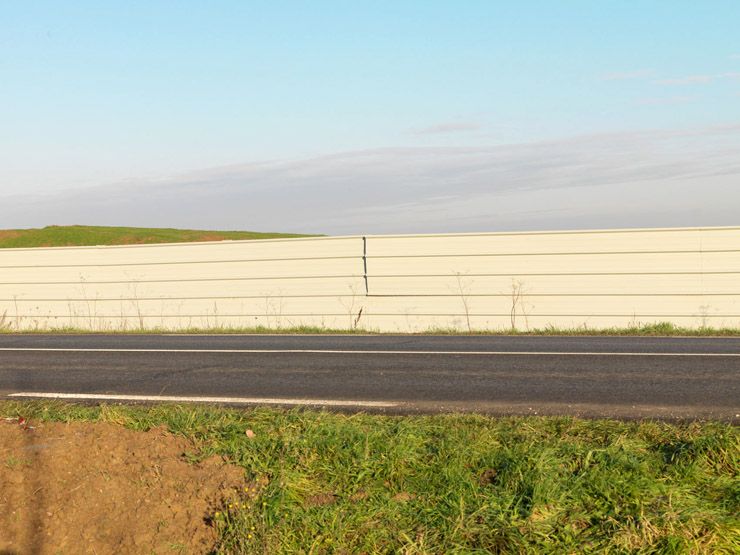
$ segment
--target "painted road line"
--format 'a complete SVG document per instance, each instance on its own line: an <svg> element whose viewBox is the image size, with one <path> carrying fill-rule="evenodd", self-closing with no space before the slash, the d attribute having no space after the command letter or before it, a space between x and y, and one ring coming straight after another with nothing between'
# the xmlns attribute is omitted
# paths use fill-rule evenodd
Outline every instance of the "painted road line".
<svg viewBox="0 0 740 555"><path fill-rule="evenodd" d="M356 355L434 355L457 356L563 356L567 357L584 356L642 357L740 357L740 353L702 353L654 352L569 352L547 351L429 351L407 350L342 350L320 349L166 349L144 348L87 348L1 347L0 352L58 352L81 353L158 353L249 354L325 354Z"/></svg>
<svg viewBox="0 0 740 555"><path fill-rule="evenodd" d="M381 408L396 407L398 403L375 401L358 401L311 399L252 398L246 397L162 396L108 394L64 393L36 392L19 392L8 394L9 397L47 398L54 399L95 400L155 402L183 402L229 404L283 405L354 407L366 407Z"/></svg>

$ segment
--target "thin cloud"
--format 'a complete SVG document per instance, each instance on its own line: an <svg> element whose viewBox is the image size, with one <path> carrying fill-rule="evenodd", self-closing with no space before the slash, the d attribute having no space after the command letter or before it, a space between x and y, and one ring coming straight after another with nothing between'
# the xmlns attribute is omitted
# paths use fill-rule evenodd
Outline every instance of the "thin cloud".
<svg viewBox="0 0 740 555"><path fill-rule="evenodd" d="M639 100L634 104L642 106L666 106L670 105L683 104L695 101L699 97L693 96L673 96L669 97L662 97L644 98Z"/></svg>
<svg viewBox="0 0 740 555"><path fill-rule="evenodd" d="M624 72L614 72L602 74L599 78L603 81L615 81L628 80L641 79L650 77L654 74L654 70L645 69L643 70L639 70Z"/></svg>
<svg viewBox="0 0 740 555"><path fill-rule="evenodd" d="M660 85L675 86L710 83L716 79L716 76L712 75L693 75L691 76L676 78L662 79L654 81L654 83Z"/></svg>
<svg viewBox="0 0 740 555"><path fill-rule="evenodd" d="M660 85L675 86L699 84L705 84L713 82L717 80L740 78L740 72L725 72L723 73L708 75L695 75L679 78L663 79L654 81L654 83Z"/></svg>
<svg viewBox="0 0 740 555"><path fill-rule="evenodd" d="M444 134L464 132L477 131L483 129L480 124L473 122L445 122L429 126L412 130L413 134L418 135L423 135Z"/></svg>

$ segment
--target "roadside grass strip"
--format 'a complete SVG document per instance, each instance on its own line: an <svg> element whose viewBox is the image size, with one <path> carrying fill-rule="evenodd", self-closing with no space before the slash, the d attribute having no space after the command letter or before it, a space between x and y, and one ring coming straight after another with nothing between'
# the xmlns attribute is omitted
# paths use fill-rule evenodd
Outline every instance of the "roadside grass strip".
<svg viewBox="0 0 740 555"><path fill-rule="evenodd" d="M510 329L463 330L459 329L435 328L411 333L395 332L382 332L368 328L355 328L339 329L314 326L272 327L263 326L251 327L221 326L175 329L152 327L116 329L106 328L94 329L71 327L64 327L19 329L14 325L12 315L0 314L0 334L55 334L82 335L86 334L137 335L155 334L166 335L434 335L441 336L454 335L477 336L621 336L648 337L740 337L740 327L730 327L722 328L706 327L690 328L677 326L669 322L622 327L600 328L590 328L585 326L570 328L547 327L528 330Z"/></svg>
<svg viewBox="0 0 740 555"><path fill-rule="evenodd" d="M273 408L235 409L188 405L123 406L111 405L84 406L54 401L0 401L0 416L42 421L83 421L115 423L139 431L162 425L194 442L188 459L195 462L216 454L243 468L248 482L260 486L245 492L242 500L204 517L218 532L218 553L571 553L592 552L629 553L740 553L740 435L736 426L717 422L669 423L534 417L496 418L474 415L390 416Z"/></svg>

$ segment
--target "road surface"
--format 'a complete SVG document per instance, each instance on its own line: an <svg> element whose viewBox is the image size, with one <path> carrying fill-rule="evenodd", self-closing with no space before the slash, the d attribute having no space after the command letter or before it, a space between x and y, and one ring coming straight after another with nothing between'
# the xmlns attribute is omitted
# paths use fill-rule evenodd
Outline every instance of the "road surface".
<svg viewBox="0 0 740 555"><path fill-rule="evenodd" d="M0 396L17 398L44 397L116 402L193 401L238 404L304 405L395 413L455 411L474 411L495 414L561 414L592 417L691 419L700 418L740 419L740 338L559 337L499 336L209 335L0 335Z"/></svg>

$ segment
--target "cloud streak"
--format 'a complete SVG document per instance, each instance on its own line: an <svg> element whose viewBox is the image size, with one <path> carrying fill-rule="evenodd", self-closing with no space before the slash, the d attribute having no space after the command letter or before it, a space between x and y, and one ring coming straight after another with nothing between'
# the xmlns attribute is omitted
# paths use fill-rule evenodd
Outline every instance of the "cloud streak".
<svg viewBox="0 0 740 555"><path fill-rule="evenodd" d="M433 135L454 133L476 131L481 130L482 126L480 124L473 122L445 122L426 127L416 129L412 130L414 135Z"/></svg>
<svg viewBox="0 0 740 555"><path fill-rule="evenodd" d="M672 96L668 97L660 97L644 98L637 101L635 105L646 106L665 106L689 103L697 100L698 96Z"/></svg>
<svg viewBox="0 0 740 555"><path fill-rule="evenodd" d="M659 85L674 86L701 84L705 84L724 79L733 79L740 78L740 72L724 72L724 73L709 75L693 75L679 78L675 78L655 80L654 83Z"/></svg>
<svg viewBox="0 0 740 555"><path fill-rule="evenodd" d="M582 228L589 227L647 227L681 225L737 225L740 196L740 124L717 127L584 136L554 141L486 147L388 148L339 153L323 157L228 166L159 179L99 187L52 196L0 199L0 218L7 228L77 223L223 229L247 229L340 234Z"/></svg>
<svg viewBox="0 0 740 555"><path fill-rule="evenodd" d="M602 74L599 80L606 81L616 81L631 80L649 78L654 74L654 71L649 69L643 69L641 70L623 72L614 72Z"/></svg>

